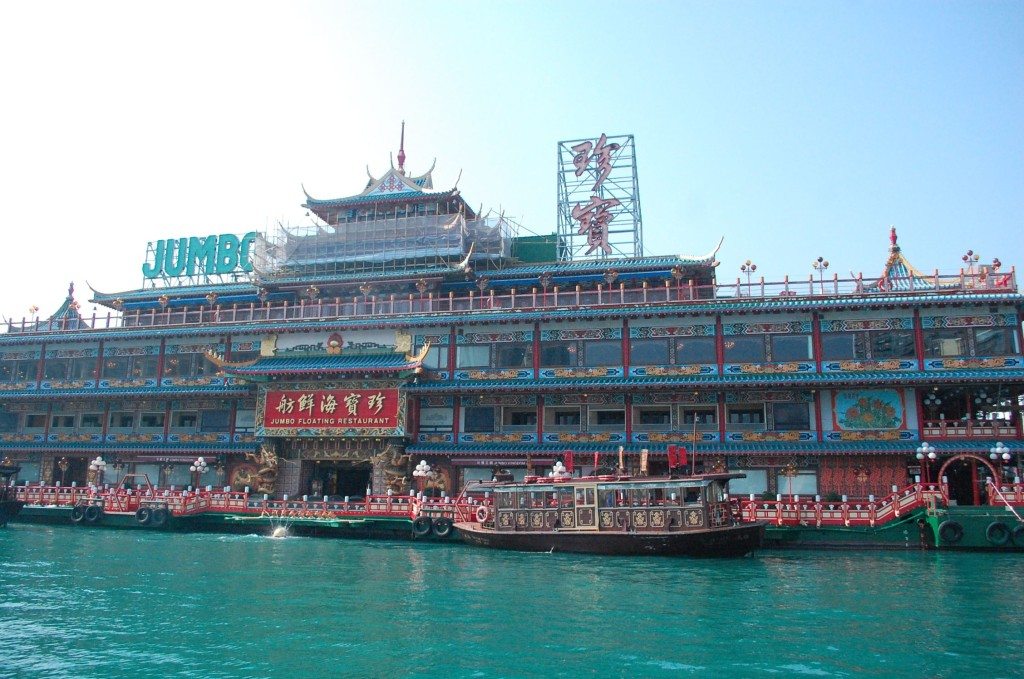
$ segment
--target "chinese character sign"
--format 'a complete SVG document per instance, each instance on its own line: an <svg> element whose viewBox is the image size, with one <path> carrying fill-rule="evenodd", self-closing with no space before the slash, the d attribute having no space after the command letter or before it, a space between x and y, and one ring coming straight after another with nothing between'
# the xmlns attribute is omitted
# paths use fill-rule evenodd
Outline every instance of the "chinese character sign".
<svg viewBox="0 0 1024 679"><path fill-rule="evenodd" d="M613 251L609 243L609 230L608 225L615 215L608 209L622 204L616 198L602 198L596 193L612 171L612 153L621 147L616 143L608 144L606 134L602 134L595 145L587 140L571 147L575 154L573 161L576 176L580 177L588 170L593 162L596 168L596 180L591 190L595 193L587 204L578 203L572 210L572 218L579 222L578 234L586 234L588 249L585 254L590 254L599 248L607 255Z"/></svg>
<svg viewBox="0 0 1024 679"><path fill-rule="evenodd" d="M361 428L369 429L392 428L398 427L399 394L397 389L353 389L349 390L267 391L264 412L264 427L268 430L280 429Z"/></svg>

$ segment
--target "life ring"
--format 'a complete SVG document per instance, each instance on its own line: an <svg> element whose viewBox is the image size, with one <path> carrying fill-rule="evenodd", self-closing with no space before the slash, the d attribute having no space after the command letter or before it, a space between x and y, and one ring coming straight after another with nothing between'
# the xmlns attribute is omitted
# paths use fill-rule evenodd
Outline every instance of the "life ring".
<svg viewBox="0 0 1024 679"><path fill-rule="evenodd" d="M433 523L433 531L436 536L440 538L448 537L452 533L453 527L453 523L452 519L445 517L440 517Z"/></svg>
<svg viewBox="0 0 1024 679"><path fill-rule="evenodd" d="M986 539L995 546L1002 546L1007 544L1011 538L1011 533L1009 528L1004 522L996 521L988 525L986 532Z"/></svg>
<svg viewBox="0 0 1024 679"><path fill-rule="evenodd" d="M1016 546L1024 548L1024 524L1020 524L1015 526L1011 533L1013 542Z"/></svg>
<svg viewBox="0 0 1024 679"><path fill-rule="evenodd" d="M75 523L79 523L83 520L85 513L85 506L80 504L74 506L71 512L71 520Z"/></svg>
<svg viewBox="0 0 1024 679"><path fill-rule="evenodd" d="M139 524L145 526L150 523L152 516L152 509L148 507L140 507L135 514L136 519Z"/></svg>
<svg viewBox="0 0 1024 679"><path fill-rule="evenodd" d="M168 510L161 507L159 507L152 510L149 525L153 527L162 527L168 522Z"/></svg>
<svg viewBox="0 0 1024 679"><path fill-rule="evenodd" d="M489 519L490 515L490 510L488 506L482 505L476 511L475 517L478 523L483 524Z"/></svg>
<svg viewBox="0 0 1024 679"><path fill-rule="evenodd" d="M940 524L939 529L939 536L942 541L951 544L956 544L963 538L964 532L962 525L958 522L954 520L947 520Z"/></svg>
<svg viewBox="0 0 1024 679"><path fill-rule="evenodd" d="M94 523L98 522L102 514L102 509L96 505L88 505L84 511L84 520L88 523Z"/></svg>
<svg viewBox="0 0 1024 679"><path fill-rule="evenodd" d="M430 517L421 515L414 520L412 526L412 532L415 537L424 537L430 534L433 524L433 523Z"/></svg>

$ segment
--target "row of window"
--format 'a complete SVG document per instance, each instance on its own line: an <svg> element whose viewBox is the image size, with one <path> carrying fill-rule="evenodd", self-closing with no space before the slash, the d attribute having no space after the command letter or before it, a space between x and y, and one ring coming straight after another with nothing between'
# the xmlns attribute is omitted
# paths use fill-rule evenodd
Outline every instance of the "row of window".
<svg viewBox="0 0 1024 679"><path fill-rule="evenodd" d="M780 403L730 404L725 407L725 419L728 430L751 430L804 431L812 429L810 404L803 402L782 402ZM696 428L700 430L718 430L718 411L716 406L667 406L635 406L633 410L633 428L640 430L674 430ZM560 406L543 409L544 430L549 431L580 431L584 425L586 431L621 431L625 425L625 409L605 406ZM468 406L463 409L462 431L468 433L483 433L503 431L536 431L538 414L535 408L491 406ZM452 408L425 408L421 411L420 431L424 433L451 431L454 414Z"/></svg>
<svg viewBox="0 0 1024 679"><path fill-rule="evenodd" d="M872 331L822 333L821 360L872 360L916 358L914 332L907 330ZM924 331L924 353L927 358L962 356L1000 356L1020 353L1013 328L942 328ZM814 359L812 336L808 334L774 334L770 335L736 335L723 337L724 363L747 363L805 361ZM628 350L629 362L632 366L660 365L711 364L716 362L716 340L713 336L687 338L643 339L630 341ZM542 368L615 366L623 364L623 348L620 340L570 340L540 342L538 363ZM464 345L456 347L456 368L533 368L534 343L522 342L487 345ZM425 361L426 367L436 369L447 368L447 347L432 347Z"/></svg>
<svg viewBox="0 0 1024 679"><path fill-rule="evenodd" d="M7 433L22 431L30 433L48 431L52 433L97 433L102 431L105 423L108 432L120 433L139 432L162 432L169 423L170 431L177 433L198 432L226 432L230 430L231 410L172 411L169 415L165 412L123 411L50 414L42 413L16 413L0 412L0 432ZM254 428L255 414L254 410L238 410L236 417L236 431L250 431Z"/></svg>
<svg viewBox="0 0 1024 679"><path fill-rule="evenodd" d="M214 374L217 368L203 354L193 353L167 354L164 358L162 373L158 375L161 358L157 355L121 356L104 357L97 365L98 358L92 357L66 358L52 358L44 360L41 375L43 380L89 380L98 378L105 379L136 379L166 377L195 377ZM35 381L39 375L39 360L0 361L0 382L18 382ZM233 355L231 360L238 361L250 360L258 355L246 352Z"/></svg>

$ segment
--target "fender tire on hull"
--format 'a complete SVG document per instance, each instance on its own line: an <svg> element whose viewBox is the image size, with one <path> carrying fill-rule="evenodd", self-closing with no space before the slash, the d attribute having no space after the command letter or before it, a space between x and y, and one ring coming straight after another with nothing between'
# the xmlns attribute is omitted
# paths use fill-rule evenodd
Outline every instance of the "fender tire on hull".
<svg viewBox="0 0 1024 679"><path fill-rule="evenodd" d="M81 523L84 518L85 513L85 509L86 509L84 505L75 505L71 512L71 518L72 522L77 523Z"/></svg>
<svg viewBox="0 0 1024 679"><path fill-rule="evenodd" d="M150 524L152 517L152 509L148 507L140 507L136 512L135 516L138 523L143 526L146 526Z"/></svg>
<svg viewBox="0 0 1024 679"><path fill-rule="evenodd" d="M1008 526L1004 522L996 521L989 524L986 530L986 539L995 546L1004 546L1011 540L1011 532Z"/></svg>
<svg viewBox="0 0 1024 679"><path fill-rule="evenodd" d="M415 537L424 537L430 534L433 524L431 518L426 516L419 516L413 521L412 528L412 532Z"/></svg>
<svg viewBox="0 0 1024 679"><path fill-rule="evenodd" d="M149 526L156 528L163 527L168 522L168 510L161 507L158 507L152 511Z"/></svg>
<svg viewBox="0 0 1024 679"><path fill-rule="evenodd" d="M1024 548L1024 524L1020 524L1015 526L1011 533L1012 537L1013 545Z"/></svg>
<svg viewBox="0 0 1024 679"><path fill-rule="evenodd" d="M96 505L90 505L85 508L84 517L85 522L90 523L95 523L99 521L103 513L101 508Z"/></svg>
<svg viewBox="0 0 1024 679"><path fill-rule="evenodd" d="M435 535L440 538L445 538L452 534L453 526L453 522L450 518L442 517L436 520L433 525L433 531Z"/></svg>
<svg viewBox="0 0 1024 679"><path fill-rule="evenodd" d="M941 541L950 544L957 544L963 537L964 533L963 526L958 522L954 520L946 520L939 525L938 533Z"/></svg>

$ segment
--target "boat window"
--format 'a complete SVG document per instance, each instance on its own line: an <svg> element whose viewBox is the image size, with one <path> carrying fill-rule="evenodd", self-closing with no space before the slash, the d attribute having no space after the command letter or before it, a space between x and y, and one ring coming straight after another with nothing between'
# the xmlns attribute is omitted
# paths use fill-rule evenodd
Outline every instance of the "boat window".
<svg viewBox="0 0 1024 679"><path fill-rule="evenodd" d="M572 486L558 489L557 493L558 499L557 506L564 508L570 508L574 507L574 494Z"/></svg>
<svg viewBox="0 0 1024 679"><path fill-rule="evenodd" d="M661 488L657 488L650 491L650 499L652 506L663 506L665 503L665 489Z"/></svg>
<svg viewBox="0 0 1024 679"><path fill-rule="evenodd" d="M504 509L513 508L514 493L506 492L497 493L497 506Z"/></svg>
<svg viewBox="0 0 1024 679"><path fill-rule="evenodd" d="M585 499L585 490L587 489L582 488L578 488L575 490L576 498L576 504L586 504Z"/></svg>
<svg viewBox="0 0 1024 679"><path fill-rule="evenodd" d="M601 507L616 507L616 491L612 490L602 490L604 489L598 491L599 503Z"/></svg>
<svg viewBox="0 0 1024 679"><path fill-rule="evenodd" d="M634 489L630 491L631 497L631 502L632 506L649 506L650 502L650 491L647 489Z"/></svg>
<svg viewBox="0 0 1024 679"><path fill-rule="evenodd" d="M716 482L707 487L707 495L709 503L720 503L724 501L723 485L719 482Z"/></svg>
<svg viewBox="0 0 1024 679"><path fill-rule="evenodd" d="M586 504L591 505L595 504L595 488L586 488Z"/></svg>
<svg viewBox="0 0 1024 679"><path fill-rule="evenodd" d="M519 491L521 492L516 493L517 502L516 503L516 507L522 509L528 508L529 504L528 493L524 491Z"/></svg>
<svg viewBox="0 0 1024 679"><path fill-rule="evenodd" d="M544 504L544 492L540 491L531 491L529 494L529 507L537 509L539 508L543 508Z"/></svg>
<svg viewBox="0 0 1024 679"><path fill-rule="evenodd" d="M664 503L669 506L679 506L679 499L681 496L678 488L669 489L667 498Z"/></svg>
<svg viewBox="0 0 1024 679"><path fill-rule="evenodd" d="M695 503L700 503L701 500L700 487L689 487L683 489L684 494L683 499L684 503L690 504Z"/></svg>
<svg viewBox="0 0 1024 679"><path fill-rule="evenodd" d="M544 507L551 508L558 506L558 495L557 491L553 490L544 493Z"/></svg>

